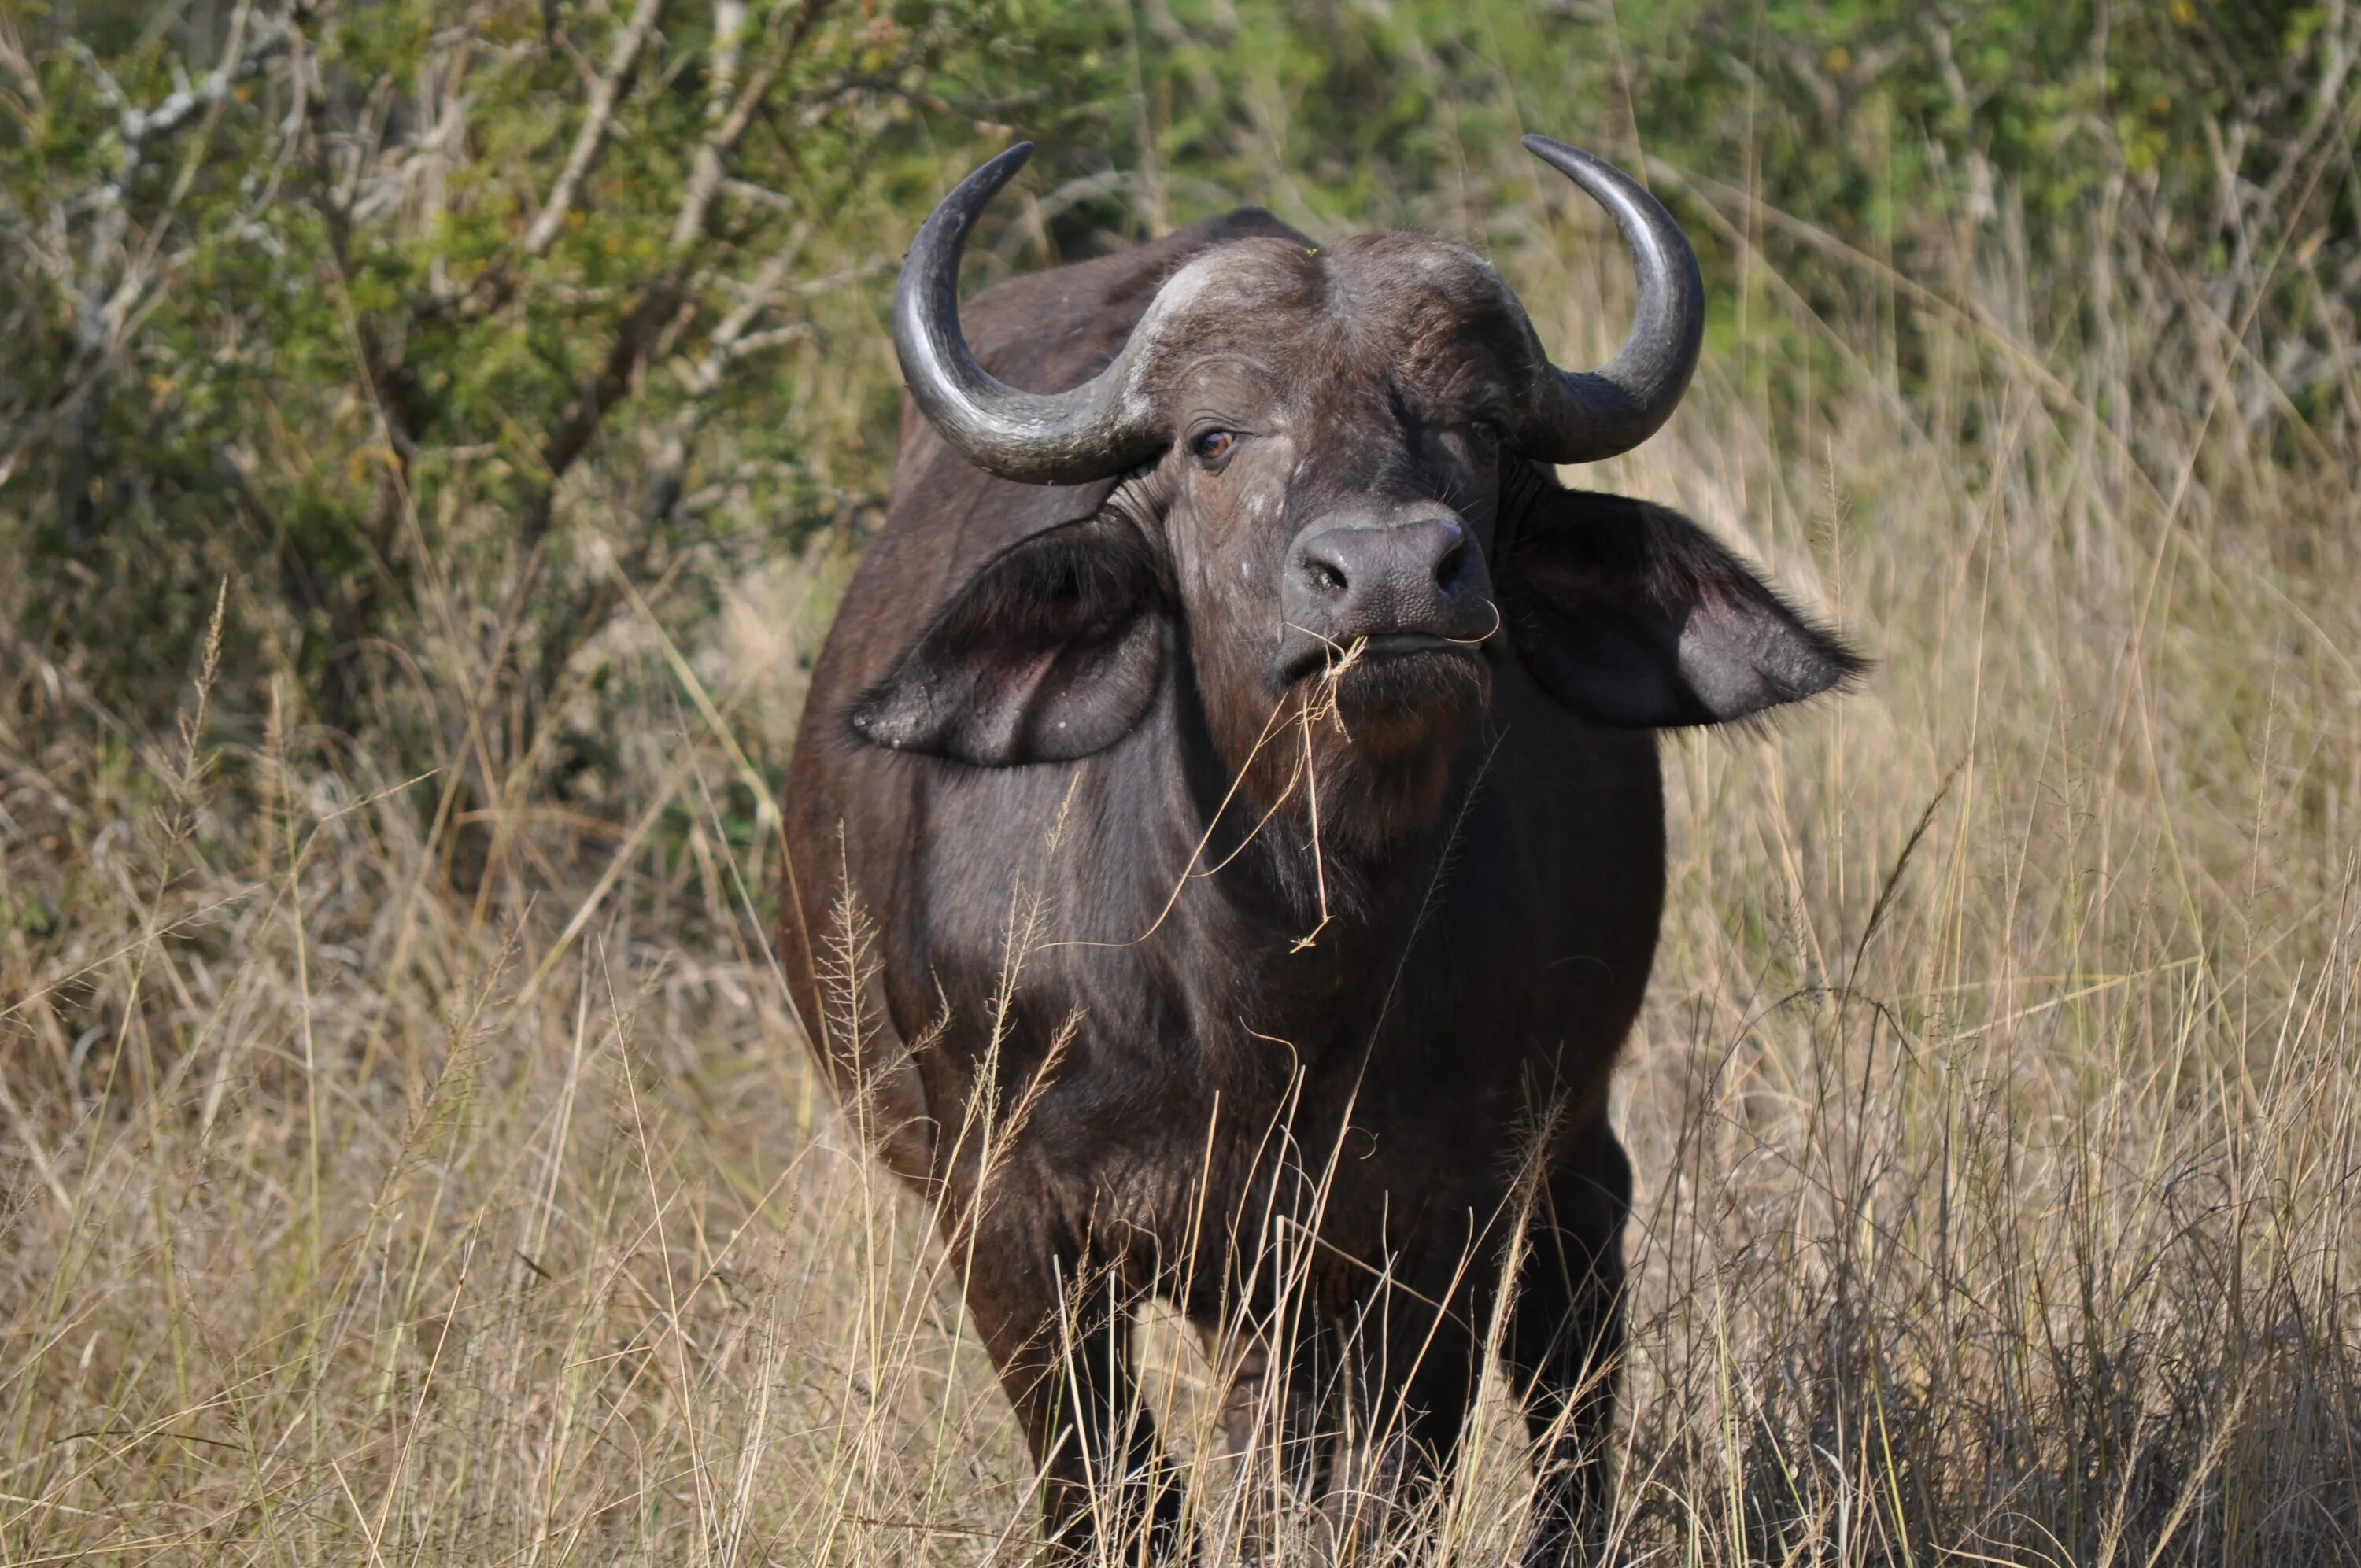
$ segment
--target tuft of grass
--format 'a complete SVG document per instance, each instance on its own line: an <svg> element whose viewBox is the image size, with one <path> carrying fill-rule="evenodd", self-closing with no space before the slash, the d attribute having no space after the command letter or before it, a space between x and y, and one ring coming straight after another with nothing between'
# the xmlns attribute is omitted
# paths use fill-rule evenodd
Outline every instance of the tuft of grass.
<svg viewBox="0 0 2361 1568"><path fill-rule="evenodd" d="M2352 1270L2361 1258L2361 606L2356 462L2291 423L2235 322L2210 336L2188 280L2107 236L2082 291L2099 341L2033 338L2020 228L1967 223L1940 277L1906 277L1723 186L1663 168L1654 176L1741 249L1746 309L1665 435L1583 480L1679 503L1816 601L1880 660L1860 689L1754 732L1665 738L1673 874L1654 988L1620 1080L1617 1116L1640 1175L1614 1543L1623 1560L1720 1564L2330 1563L2361 1555L2361 1381ZM1026 1563L1033 1554L1032 1468L958 1301L959 1256L857 1145L799 1041L766 947L779 867L770 785L847 550L828 544L739 578L697 624L665 628L644 597L586 658L620 675L557 699L603 741L595 781L482 744L501 699L461 636L416 652L425 679L387 690L388 734L444 736L434 771L410 777L390 740L319 730L285 679L236 696L260 732L218 735L210 655L173 740L142 734L46 663L16 661L0 732L0 1558L291 1563ZM1148 1334L1148 1391L1201 1502L1191 1530L1207 1563L1310 1561L1334 1540L1301 1509L1258 1523L1214 1455L1215 1362L1167 1317ZM1565 360L1604 356L1623 315L1612 251L1509 181L1487 195L1492 245ZM1521 1431L1496 1393L1457 1473L1411 1518L1373 1516L1370 1558L1492 1563L1512 1549L1529 1497ZM1774 233L1855 269L1861 307L1808 304L1761 245ZM436 613L478 631L497 618L491 595ZM245 636L233 580L214 638Z"/></svg>

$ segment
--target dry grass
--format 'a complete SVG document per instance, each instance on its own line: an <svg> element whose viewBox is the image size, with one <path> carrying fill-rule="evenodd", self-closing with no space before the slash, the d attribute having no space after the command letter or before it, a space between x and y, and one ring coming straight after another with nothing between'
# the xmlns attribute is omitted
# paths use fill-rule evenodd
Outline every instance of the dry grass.
<svg viewBox="0 0 2361 1568"><path fill-rule="evenodd" d="M2361 1208L2361 577L2351 455L2314 452L2279 413L2234 334L2178 305L2183 280L2113 267L2067 280L2103 334L2061 347L2002 226L1968 226L1944 280L1904 280L1859 257L1859 319L1817 320L1752 251L1742 314L1669 434L1591 481L1680 502L1834 612L1883 662L1862 690L1759 732L1667 740L1675 860L1657 981L1621 1080L1620 1118L1641 1177L1619 1541L1631 1562L2315 1563L2361 1558L2361 1333L2351 1281ZM82 701L63 671L18 669L0 715L0 1558L371 1563L1022 1563L1032 1551L1031 1470L917 1206L858 1154L808 1067L762 942L776 847L744 759L777 761L840 560L746 578L679 655L642 611L592 652L621 673L592 711L618 747L603 797L588 807L523 763L488 804L454 791L468 755L410 782L372 746L308 730L284 691L211 693L216 707L269 716L238 740L195 705L184 737L144 737ZM1491 242L1571 357L1603 347L1620 276L1533 190L1492 221ZM1517 1530L1526 1481L1510 1423L1490 1422L1430 1547L1453 1562L1492 1561ZM487 708L458 641L416 651L445 719ZM1204 1404L1195 1351L1169 1330L1151 1341L1184 1440ZM1740 240L1782 229L1719 186L1698 188ZM1922 368L1897 375L1894 322L1911 323ZM1203 1544L1225 1562L1235 1543L1210 1514Z"/></svg>

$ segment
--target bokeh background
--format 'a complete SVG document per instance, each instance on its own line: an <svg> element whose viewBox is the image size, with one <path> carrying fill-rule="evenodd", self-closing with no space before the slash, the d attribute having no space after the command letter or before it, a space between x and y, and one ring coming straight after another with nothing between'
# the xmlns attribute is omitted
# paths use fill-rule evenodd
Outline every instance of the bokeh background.
<svg viewBox="0 0 2361 1568"><path fill-rule="evenodd" d="M1598 214L1516 148L1533 130L1599 149L1650 182L1697 242L1713 305L1697 386L1663 436L1576 478L1680 505L1848 629L1880 662L1861 690L1749 732L1667 737L1674 877L1654 989L1617 1093L1641 1179L1617 1543L1626 1560L1707 1563L2351 1563L2361 1547L2361 10L2348 2L1247 0L0 1L0 1555L12 1562L1020 1563L1031 1554L1030 1469L918 1210L858 1155L809 1069L766 947L779 885L776 799L809 661L882 504L898 406L885 315L901 247L951 181L1018 134L1042 150L978 236L970 288L1252 202L1320 237L1398 225L1462 236L1497 259L1565 363L1605 358L1627 321L1628 278ZM1490 1422L1408 1560L1499 1561L1526 1507L1517 1424ZM1191 1340L1154 1339L1168 1430L1192 1453L1205 1372ZM1202 1523L1206 1562L1242 1548Z"/></svg>

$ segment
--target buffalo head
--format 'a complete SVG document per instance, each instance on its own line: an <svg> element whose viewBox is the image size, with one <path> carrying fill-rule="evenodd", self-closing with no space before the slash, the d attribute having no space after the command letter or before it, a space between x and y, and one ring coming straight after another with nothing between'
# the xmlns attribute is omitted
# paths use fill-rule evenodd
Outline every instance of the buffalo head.
<svg viewBox="0 0 2361 1568"><path fill-rule="evenodd" d="M1669 213L1602 159L1538 137L1525 144L1609 209L1639 271L1637 319L1621 351L1600 370L1571 373L1552 365L1515 293L1472 249L1444 239L1389 232L1321 247L1274 236L1241 239L1203 251L1167 280L1119 354L1084 386L1050 395L1008 388L977 364L959 328L955 275L976 214L1030 154L1022 145L986 163L947 197L912 245L896 300L894 334L911 396L941 437L981 469L1014 481L1072 484L1122 477L1096 514L1016 544L968 582L853 710L853 727L873 743L991 766L1077 758L1111 745L1139 723L1175 663L1194 685L1207 732L1229 765L1275 802L1300 775L1343 807L1329 816L1341 836L1378 841L1433 819L1469 730L1492 700L1499 661L1517 657L1548 696L1593 722L1640 728L1723 721L1827 689L1858 663L1700 531L1663 508L1559 488L1547 465L1598 460L1636 446L1668 419L1692 376L1703 329L1703 291L1692 251Z"/></svg>

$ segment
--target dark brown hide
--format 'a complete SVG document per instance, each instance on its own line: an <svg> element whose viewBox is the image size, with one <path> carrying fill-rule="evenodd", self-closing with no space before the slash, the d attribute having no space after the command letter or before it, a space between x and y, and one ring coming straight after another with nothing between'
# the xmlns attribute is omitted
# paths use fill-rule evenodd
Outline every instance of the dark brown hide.
<svg viewBox="0 0 2361 1568"><path fill-rule="evenodd" d="M1503 1349L1548 1447L1533 1555L1556 1562L1603 1511L1598 1442L1610 1418L1630 1171L1605 1119L1608 1078L1647 983L1664 885L1663 809L1652 726L1717 721L1828 687L1857 666L1702 533L1661 508L1571 492L1499 444L1536 351L1521 307L1472 251L1419 236L1368 236L1326 249L1248 210L1126 253L999 284L963 313L977 358L1008 384L1047 392L1078 385L1115 356L1163 283L1192 261L1149 380L1175 441L1143 470L1090 486L1039 488L983 475L906 411L886 522L851 584L817 671L786 791L791 889L782 943L797 1005L865 1140L939 1208L948 1239L972 1256L967 1300L1048 1476L1048 1521L1072 1541L1112 1522L1088 1517L1084 1476L1133 1475L1127 1508L1178 1518L1126 1369L1133 1307L1159 1293L1235 1347L1242 1392L1290 1365L1362 1402L1361 1422L1397 1431L1413 1479L1450 1453L1472 1398L1510 1236L1531 1218ZM1003 1146L985 1182L986 1122Z"/></svg>

